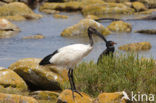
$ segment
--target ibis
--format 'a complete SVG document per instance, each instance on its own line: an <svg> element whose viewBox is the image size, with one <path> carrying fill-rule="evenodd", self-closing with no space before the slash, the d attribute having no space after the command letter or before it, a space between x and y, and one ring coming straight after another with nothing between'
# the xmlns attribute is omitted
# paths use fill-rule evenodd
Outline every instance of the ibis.
<svg viewBox="0 0 156 103"><path fill-rule="evenodd" d="M112 41L106 41L106 48L100 55L97 62L98 65L101 61L103 57L104 56L111 55L113 58L113 54L115 50L114 44L118 44Z"/></svg>
<svg viewBox="0 0 156 103"><path fill-rule="evenodd" d="M77 64L86 56L92 51L94 43L93 40L93 34L101 38L106 42L106 41L105 37L94 28L92 27L88 27L88 34L89 40L89 44L74 44L66 46L63 47L55 51L51 54L42 59L40 63L38 64L43 66L47 65L56 66L64 68L67 68L68 70L68 77L69 79L72 92L72 95L74 99L74 92L80 94L78 95L83 96L77 91L74 81L73 70L76 65Z"/></svg>

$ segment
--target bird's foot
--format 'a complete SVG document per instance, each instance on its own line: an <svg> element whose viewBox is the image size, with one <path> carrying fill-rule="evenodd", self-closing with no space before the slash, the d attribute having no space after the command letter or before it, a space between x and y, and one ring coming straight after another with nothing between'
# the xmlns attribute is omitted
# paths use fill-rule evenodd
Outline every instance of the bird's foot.
<svg viewBox="0 0 156 103"><path fill-rule="evenodd" d="M83 97L80 92L76 90L72 90L73 99L74 97L75 99L74 92L78 94L82 97Z"/></svg>

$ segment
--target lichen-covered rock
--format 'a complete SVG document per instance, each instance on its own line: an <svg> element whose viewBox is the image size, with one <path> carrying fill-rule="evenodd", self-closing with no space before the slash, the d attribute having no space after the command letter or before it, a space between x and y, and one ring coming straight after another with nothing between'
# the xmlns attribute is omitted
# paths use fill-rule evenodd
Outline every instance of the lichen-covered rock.
<svg viewBox="0 0 156 103"><path fill-rule="evenodd" d="M105 27L101 24L91 19L84 19L79 22L79 23L69 27L63 30L63 33L62 31L61 36L74 36L79 35L86 36L88 31L87 31L89 26L91 26L97 29L101 34L106 35L110 34L111 33L108 29L104 28Z"/></svg>
<svg viewBox="0 0 156 103"><path fill-rule="evenodd" d="M137 0L143 3L149 8L155 8L156 6L156 0Z"/></svg>
<svg viewBox="0 0 156 103"><path fill-rule="evenodd" d="M45 3L41 6L40 7L40 11L49 10L53 10L66 11L80 11L82 9L81 4L80 2L67 2L63 3Z"/></svg>
<svg viewBox="0 0 156 103"><path fill-rule="evenodd" d="M26 96L19 95L13 94L8 94L0 93L0 103L38 103L37 100L34 99L34 98Z"/></svg>
<svg viewBox="0 0 156 103"><path fill-rule="evenodd" d="M0 18L0 38L8 38L13 36L17 34L20 30L17 26L13 24L6 19L2 18Z"/></svg>
<svg viewBox="0 0 156 103"><path fill-rule="evenodd" d="M41 39L45 38L45 36L41 34L37 34L35 35L23 37L23 39Z"/></svg>
<svg viewBox="0 0 156 103"><path fill-rule="evenodd" d="M50 91L34 91L36 92L32 92L30 95L39 101L43 101L47 101L51 103L56 103L57 99L59 95L59 93L58 92ZM48 102L44 102L46 103Z"/></svg>
<svg viewBox="0 0 156 103"><path fill-rule="evenodd" d="M127 94L125 93L127 92L116 92L114 93L103 93L99 94L99 96L97 98L98 103L126 103L127 100L129 100L129 98Z"/></svg>
<svg viewBox="0 0 156 103"><path fill-rule="evenodd" d="M0 70L7 69L4 67L0 67Z"/></svg>
<svg viewBox="0 0 156 103"><path fill-rule="evenodd" d="M19 76L14 71L7 69L1 69L0 72L0 92L11 93L15 92L16 90L19 91L26 91L27 90L27 86L23 79Z"/></svg>
<svg viewBox="0 0 156 103"><path fill-rule="evenodd" d="M141 14L153 14L151 13L156 12L156 9L150 9L146 10L138 13Z"/></svg>
<svg viewBox="0 0 156 103"><path fill-rule="evenodd" d="M132 43L124 45L119 47L120 50L127 51L136 51L147 50L151 49L152 46L151 45L149 42L140 42L136 43Z"/></svg>
<svg viewBox="0 0 156 103"><path fill-rule="evenodd" d="M146 6L144 4L140 2L133 2L132 5L133 8L138 12L147 10Z"/></svg>
<svg viewBox="0 0 156 103"><path fill-rule="evenodd" d="M82 98L79 94L75 93L74 92L75 99L73 99L72 95L72 91L70 90L64 90L59 96L57 102L58 103L92 103L93 99L86 94L82 92L81 93L83 97Z"/></svg>
<svg viewBox="0 0 156 103"><path fill-rule="evenodd" d="M24 79L29 87L29 89L34 90L61 90L61 86L65 84L64 83L66 80L67 74L65 75L62 73L63 71L59 69L47 66L40 66L39 63L41 60L42 59L34 58L26 58L24 59L18 60L18 61L12 64L9 68L9 69L13 70Z"/></svg>
<svg viewBox="0 0 156 103"><path fill-rule="evenodd" d="M113 22L107 27L110 31L115 32L131 32L132 30L132 26L128 23L121 21L115 21Z"/></svg>
<svg viewBox="0 0 156 103"><path fill-rule="evenodd" d="M95 20L100 18L94 15L88 15L87 14L86 19L92 19Z"/></svg>
<svg viewBox="0 0 156 103"><path fill-rule="evenodd" d="M17 2L12 2L14 3L11 3L4 5L0 7L0 17L7 18L9 19L10 18L16 18L13 16L19 17L17 18L16 19L17 21L18 19L19 18L20 21L23 16L25 19L25 20L28 19L38 19L42 17L41 15L37 14L34 13L26 4ZM11 19L11 20L15 20L13 19Z"/></svg>
<svg viewBox="0 0 156 103"><path fill-rule="evenodd" d="M60 13L60 11L47 9L43 9L42 12L49 14L55 14Z"/></svg>
<svg viewBox="0 0 156 103"><path fill-rule="evenodd" d="M83 15L86 15L84 16L89 15L104 16L102 15L107 14L107 15L110 14L114 14L112 15L117 14L133 14L134 13L134 9L131 8L123 4L119 3L103 3L99 4L92 4L84 6L82 10Z"/></svg>
<svg viewBox="0 0 156 103"><path fill-rule="evenodd" d="M137 30L136 33L137 33L150 34L155 34L156 36L156 30L154 29L146 29L144 30Z"/></svg>
<svg viewBox="0 0 156 103"><path fill-rule="evenodd" d="M53 15L54 18L67 19L69 17L65 15L56 14Z"/></svg>

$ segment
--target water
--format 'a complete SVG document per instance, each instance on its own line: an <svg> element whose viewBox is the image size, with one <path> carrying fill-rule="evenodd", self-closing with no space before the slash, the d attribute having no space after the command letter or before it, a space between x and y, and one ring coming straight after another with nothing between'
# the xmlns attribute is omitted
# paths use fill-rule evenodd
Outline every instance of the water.
<svg viewBox="0 0 156 103"><path fill-rule="evenodd" d="M20 59L25 58L34 57L38 58L42 58L51 53L57 49L63 46L75 43L83 43L87 44L88 42L88 38L86 37L66 38L59 36L63 29L64 29L79 22L84 17L78 12L76 13L62 13L70 17L67 19L55 19L50 15L43 14L44 18L37 20L30 21L14 22L13 23L20 27L21 31L18 35L12 38L8 39L0 39L0 66L7 67L11 64ZM148 51L140 52L138 53L146 57L154 57L156 60L156 35L149 35L134 33L135 30L146 29L154 29L156 24L156 21L126 21L132 24L133 30L131 33L127 34L128 33L118 34L112 34L106 37L108 40L112 40L118 43L116 46L116 50L120 52L124 52L117 49L117 47L124 44L135 42L148 41L152 44L152 48ZM96 39L96 42L94 46L94 50L86 57L83 59L86 61L92 60L96 61L101 52L105 49L105 45L103 41L99 39ZM39 34L38 33L42 34L46 37L45 39L35 40L23 40L22 37L31 35L35 34ZM105 27L111 23L111 21L105 21L107 22L102 22L102 23Z"/></svg>

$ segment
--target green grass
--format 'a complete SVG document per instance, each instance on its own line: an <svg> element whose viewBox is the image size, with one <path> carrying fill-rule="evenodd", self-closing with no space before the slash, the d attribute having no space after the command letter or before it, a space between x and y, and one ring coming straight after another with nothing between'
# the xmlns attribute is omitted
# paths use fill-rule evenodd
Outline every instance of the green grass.
<svg viewBox="0 0 156 103"><path fill-rule="evenodd" d="M140 60L138 56L132 54L124 55L119 54L119 55L112 58L109 56L105 56L100 64L98 65L92 61L88 63L83 62L77 67L76 68L74 73L76 82L77 89L88 94L91 96L95 97L99 95L99 93L104 92L116 92L125 90L130 96L132 90L134 93L138 93L139 92L145 94L143 93L150 94L156 94L156 68L154 62L155 61L151 59L149 60Z"/></svg>

